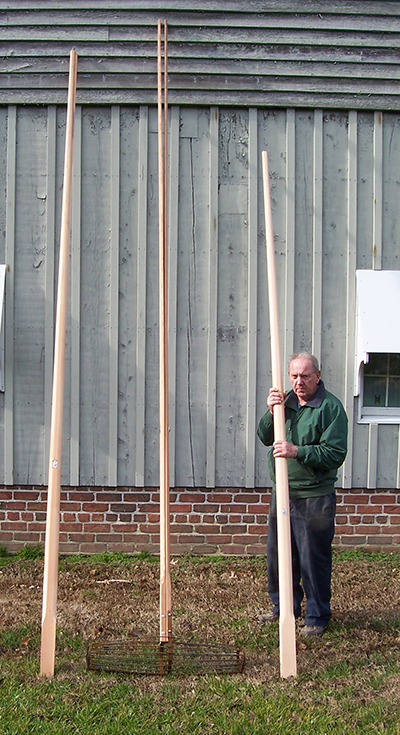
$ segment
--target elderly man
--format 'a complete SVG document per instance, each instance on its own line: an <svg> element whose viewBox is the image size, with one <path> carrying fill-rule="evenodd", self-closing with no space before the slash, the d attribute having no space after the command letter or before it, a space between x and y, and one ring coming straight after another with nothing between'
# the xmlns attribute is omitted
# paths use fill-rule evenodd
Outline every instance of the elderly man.
<svg viewBox="0 0 400 735"><path fill-rule="evenodd" d="M257 435L266 446L273 446L269 453L269 470L275 484L275 457L287 457L288 463L292 551L294 614L298 618L301 614L301 605L305 592L306 600L305 625L300 633L306 636L320 636L326 631L331 615L330 603L331 595L332 541L334 534L334 526L336 499L334 486L338 469L345 459L347 450L347 417L341 402L332 394L327 391L322 381L317 358L305 352L294 355L289 361L289 376L292 389L285 398L275 387L270 389L267 401L268 410L260 420ZM276 496L274 488L271 498L267 547L268 589L273 605L272 612L262 617L262 621L274 621L279 619L279 600L276 513ZM273 430L273 407L283 401L285 405L286 441L274 441Z"/></svg>

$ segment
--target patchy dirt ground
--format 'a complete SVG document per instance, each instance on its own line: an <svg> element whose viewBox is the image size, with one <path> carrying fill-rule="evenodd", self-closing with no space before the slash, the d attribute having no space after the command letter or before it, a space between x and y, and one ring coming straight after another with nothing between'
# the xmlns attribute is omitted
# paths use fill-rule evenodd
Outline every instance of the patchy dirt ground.
<svg viewBox="0 0 400 735"><path fill-rule="evenodd" d="M266 579L265 560L260 558L244 559L235 558L215 559L181 557L172 561L173 630L176 639L234 643L246 648L246 676L254 680L265 681L279 672L279 638L277 624L261 625L258 620L260 612L269 608ZM77 561L71 558L60 563L57 617L58 639L57 656L65 662L72 654L71 639L78 638L86 644L98 636L113 637L128 637L137 633L158 636L159 562L133 558L113 564L88 559ZM400 555L362 554L349 557L335 554L333 579L332 620L329 630L323 638L310 644L298 638L298 669L305 671L311 666L316 670L327 665L327 659L350 665L355 651L368 662L372 662L374 651L400 650ZM2 654L10 658L20 655L22 646L39 646L42 598L43 560L19 560L0 566L0 634L26 629L26 639L16 648L2 645ZM397 679L394 689L400 697Z"/></svg>

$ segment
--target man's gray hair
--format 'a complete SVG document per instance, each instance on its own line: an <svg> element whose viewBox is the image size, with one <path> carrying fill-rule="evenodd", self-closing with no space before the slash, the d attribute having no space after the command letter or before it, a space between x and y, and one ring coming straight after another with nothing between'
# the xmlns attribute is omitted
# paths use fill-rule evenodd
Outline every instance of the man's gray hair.
<svg viewBox="0 0 400 735"><path fill-rule="evenodd" d="M290 371L290 366L293 361L299 358L307 358L311 363L313 368L314 374L320 371L318 359L310 353L306 351L303 351L292 355L289 359L288 367Z"/></svg>

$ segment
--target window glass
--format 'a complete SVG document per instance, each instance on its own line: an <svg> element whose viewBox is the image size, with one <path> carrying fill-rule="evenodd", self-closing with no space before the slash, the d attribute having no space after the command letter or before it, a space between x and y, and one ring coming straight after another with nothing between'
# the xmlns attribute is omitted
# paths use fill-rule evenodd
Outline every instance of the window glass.
<svg viewBox="0 0 400 735"><path fill-rule="evenodd" d="M388 404L389 407L395 407L400 406L400 377L391 377L389 380Z"/></svg>
<svg viewBox="0 0 400 735"><path fill-rule="evenodd" d="M370 354L368 363L365 364L364 371L364 375L386 375L388 368L388 354L384 353L374 353Z"/></svg>
<svg viewBox="0 0 400 735"><path fill-rule="evenodd" d="M373 407L385 407L386 403L386 379L382 377L368 376L364 376L364 406Z"/></svg>

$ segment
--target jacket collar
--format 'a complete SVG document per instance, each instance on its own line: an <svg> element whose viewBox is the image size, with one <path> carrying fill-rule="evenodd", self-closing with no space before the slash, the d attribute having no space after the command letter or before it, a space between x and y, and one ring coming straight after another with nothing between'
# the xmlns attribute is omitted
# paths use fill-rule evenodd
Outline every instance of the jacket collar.
<svg viewBox="0 0 400 735"><path fill-rule="evenodd" d="M320 407L324 399L326 394L326 390L324 384L321 379L315 392L308 402L304 405L311 407L316 408ZM298 400L296 395L292 389L288 394L285 400L285 405L295 410L298 410Z"/></svg>

